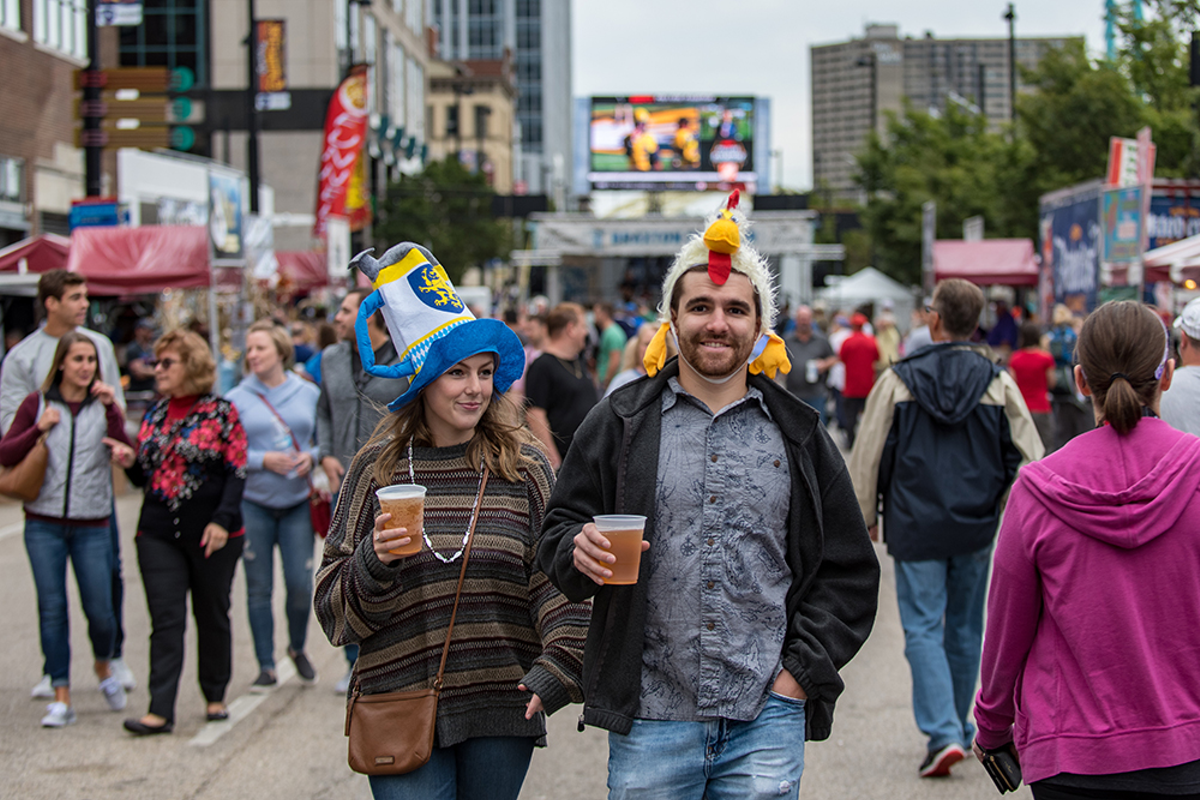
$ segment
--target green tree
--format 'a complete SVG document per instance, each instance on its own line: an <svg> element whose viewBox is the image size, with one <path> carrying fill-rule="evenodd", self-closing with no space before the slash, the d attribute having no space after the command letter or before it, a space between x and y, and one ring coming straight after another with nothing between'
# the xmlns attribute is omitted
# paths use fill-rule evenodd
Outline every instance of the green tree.
<svg viewBox="0 0 1200 800"><path fill-rule="evenodd" d="M458 282L468 267L481 265L494 258L507 258L512 248L510 226L492 217L493 191L482 174L469 172L454 156L429 163L422 173L403 177L389 184L380 208L374 232L377 240L383 248L402 241L411 241L427 246L443 265L452 281Z"/></svg>
<svg viewBox="0 0 1200 800"><path fill-rule="evenodd" d="M992 235L1009 235L1009 214L1003 207L1000 172L1012 161L1011 145L1002 134L988 130L987 120L950 104L944 114L937 116L906 106L903 116L889 115L886 137L870 136L866 149L858 157L860 183L870 198L861 216L874 245L876 267L900 281L919 284L921 273L921 244L922 204L928 200L936 201L938 237L959 238L965 217L984 215Z"/></svg>
<svg viewBox="0 0 1200 800"><path fill-rule="evenodd" d="M918 280L921 248L921 204L928 199L938 202L937 237L959 238L963 218L983 214L988 236L1037 237L1038 197L1047 192L1104 175L1111 136L1133 137L1142 126L1150 126L1157 146L1156 175L1186 178L1200 174L1200 138L1196 115L1197 90L1189 86L1187 36L1200 16L1200 0L1156 0L1146 20L1136 20L1128 4L1117 11L1122 43L1116 60L1090 61L1081 42L1073 42L1046 55L1035 70L1023 70L1023 80L1032 90L1017 96L1017 125L990 132L980 116L969 116L955 106L936 117L906 108L904 114L890 119L885 137L872 136L858 158L860 183L870 198L863 215L879 268L903 281Z"/></svg>

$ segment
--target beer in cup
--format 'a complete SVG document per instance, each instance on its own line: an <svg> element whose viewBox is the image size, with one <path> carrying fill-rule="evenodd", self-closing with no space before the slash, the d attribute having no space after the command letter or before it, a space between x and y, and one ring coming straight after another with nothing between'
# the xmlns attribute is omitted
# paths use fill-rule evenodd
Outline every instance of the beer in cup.
<svg viewBox="0 0 1200 800"><path fill-rule="evenodd" d="M426 487L413 484L401 484L381 488L376 491L382 513L391 514L391 520L385 524L388 529L405 528L411 540L409 544L399 548L389 550L393 555L410 556L419 552L422 547L423 515Z"/></svg>
<svg viewBox="0 0 1200 800"><path fill-rule="evenodd" d="M615 563L606 565L612 573L611 577L604 579L604 584L621 585L629 585L637 583L642 547L641 548L646 517L638 515L597 515L592 518L598 530L610 543L611 547L607 551L616 557Z"/></svg>

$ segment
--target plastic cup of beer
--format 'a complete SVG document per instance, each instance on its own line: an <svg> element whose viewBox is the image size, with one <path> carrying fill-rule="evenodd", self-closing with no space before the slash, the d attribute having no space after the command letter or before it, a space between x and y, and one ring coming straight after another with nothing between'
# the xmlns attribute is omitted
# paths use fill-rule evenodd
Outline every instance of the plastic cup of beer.
<svg viewBox="0 0 1200 800"><path fill-rule="evenodd" d="M606 565L612 573L611 577L604 579L604 584L617 585L628 585L635 584L638 578L643 536L646 517L638 515L597 515L592 518L598 530L610 543L608 551L616 557L615 563Z"/></svg>
<svg viewBox="0 0 1200 800"><path fill-rule="evenodd" d="M422 548L423 516L426 487L413 484L401 484L381 488L376 491L382 513L391 514L391 520L386 524L388 528L406 528L411 539L409 544L399 548L389 550L393 555L410 556L419 552Z"/></svg>

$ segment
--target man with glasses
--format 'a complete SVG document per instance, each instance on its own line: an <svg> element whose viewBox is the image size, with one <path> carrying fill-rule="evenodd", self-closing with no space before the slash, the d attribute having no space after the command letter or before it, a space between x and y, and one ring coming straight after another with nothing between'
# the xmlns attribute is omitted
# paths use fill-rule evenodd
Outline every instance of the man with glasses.
<svg viewBox="0 0 1200 800"><path fill-rule="evenodd" d="M112 342L102 334L84 327L89 303L85 277L57 268L43 273L38 282L37 305L44 319L43 324L8 352L0 366L0 435L7 432L22 401L30 394L40 389L52 365L59 340L66 333L77 330L95 343L99 359L99 380L113 388L116 403L124 415L126 401L120 381L119 370ZM128 692L136 688L136 680L122 658L123 634L123 582L121 574L119 538L114 507L110 520L113 557L113 604L117 625L111 670ZM34 698L52 698L54 694L49 675L44 675L31 693Z"/></svg>
<svg viewBox="0 0 1200 800"><path fill-rule="evenodd" d="M923 777L946 776L971 748L975 731L970 716L980 662L985 592L992 545L998 528L1001 503L1021 464L1043 456L1043 445L1013 377L970 342L985 302L980 288L960 279L939 282L926 315L933 343L884 371L869 394L849 468L863 516L877 541L881 521L884 542L894 560L898 602L912 677L915 721L930 740L918 773Z"/></svg>

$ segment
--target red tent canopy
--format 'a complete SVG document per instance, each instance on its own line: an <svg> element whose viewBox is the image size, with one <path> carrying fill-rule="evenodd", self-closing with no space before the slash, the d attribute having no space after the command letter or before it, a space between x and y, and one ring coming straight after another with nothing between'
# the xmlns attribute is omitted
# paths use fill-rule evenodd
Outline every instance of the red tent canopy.
<svg viewBox="0 0 1200 800"><path fill-rule="evenodd" d="M1033 241L1029 239L994 239L978 241L944 240L934 241L933 258L936 281L952 278L962 278L978 285L998 285L1036 286L1038 281L1038 266Z"/></svg>
<svg viewBox="0 0 1200 800"><path fill-rule="evenodd" d="M20 270L22 259L28 272L41 273L53 269L66 267L71 240L54 234L43 234L36 237L20 241L0 250L0 272L16 272Z"/></svg>
<svg viewBox="0 0 1200 800"><path fill-rule="evenodd" d="M200 226L144 226L131 228L111 227L77 228L73 233L66 269L85 275L90 293L98 295L136 294L157 292L169 288L176 289L206 287L210 286L209 249L207 228Z"/></svg>
<svg viewBox="0 0 1200 800"><path fill-rule="evenodd" d="M329 285L326 253L311 251L276 251L275 255L278 263L278 273L282 282L286 282L294 291L303 292Z"/></svg>

